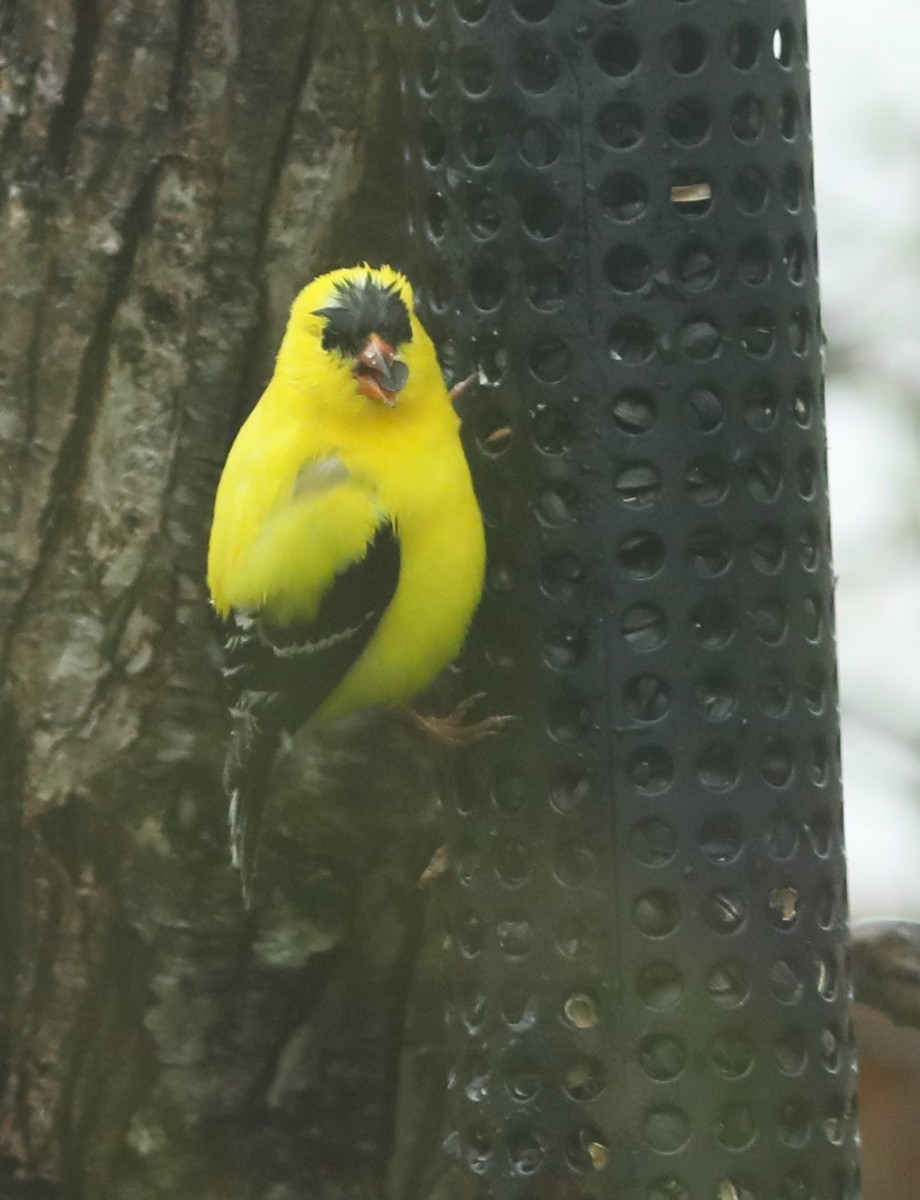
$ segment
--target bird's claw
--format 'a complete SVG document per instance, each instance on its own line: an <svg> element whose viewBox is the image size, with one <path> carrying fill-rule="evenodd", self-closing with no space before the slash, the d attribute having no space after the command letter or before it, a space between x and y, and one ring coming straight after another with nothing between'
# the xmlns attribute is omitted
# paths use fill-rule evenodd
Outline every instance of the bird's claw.
<svg viewBox="0 0 920 1200"><path fill-rule="evenodd" d="M466 724L466 717L477 702L485 697L485 692L479 692L461 701L449 715L443 717L424 715L411 711L410 716L415 726L434 740L454 749L464 748L486 737L498 734L517 718L513 715L495 715Z"/></svg>
<svg viewBox="0 0 920 1200"><path fill-rule="evenodd" d="M447 845L441 845L434 853L431 859L419 878L417 884L418 888L424 890L443 876L448 869L450 861Z"/></svg>
<svg viewBox="0 0 920 1200"><path fill-rule="evenodd" d="M481 369L477 370L464 379L460 381L452 387L449 392L450 399L455 406L470 386L475 383L481 386L487 382L486 378Z"/></svg>

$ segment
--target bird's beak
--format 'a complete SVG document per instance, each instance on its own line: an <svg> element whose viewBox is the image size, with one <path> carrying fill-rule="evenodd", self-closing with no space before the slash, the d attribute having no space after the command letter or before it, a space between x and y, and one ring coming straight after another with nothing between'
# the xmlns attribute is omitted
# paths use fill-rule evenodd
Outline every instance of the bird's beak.
<svg viewBox="0 0 920 1200"><path fill-rule="evenodd" d="M357 357L354 373L360 393L389 407L395 407L397 403L397 394L406 383L409 375L408 367L395 353L392 347L376 334L371 333Z"/></svg>

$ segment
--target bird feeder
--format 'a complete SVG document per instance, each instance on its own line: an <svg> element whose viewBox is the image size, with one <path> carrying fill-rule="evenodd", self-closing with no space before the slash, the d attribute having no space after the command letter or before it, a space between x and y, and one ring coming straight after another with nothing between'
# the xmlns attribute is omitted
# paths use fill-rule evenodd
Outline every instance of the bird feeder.
<svg viewBox="0 0 920 1200"><path fill-rule="evenodd" d="M468 448L488 528L488 587L462 667L464 691L485 690L490 711L517 714L513 729L462 756L448 813L447 945L450 1119L443 1146L454 1196L647 1200L843 1200L858 1195L853 1048L845 958L846 906L805 3L798 0L398 0L413 259L426 320L456 377L480 368L487 382L463 399Z"/></svg>

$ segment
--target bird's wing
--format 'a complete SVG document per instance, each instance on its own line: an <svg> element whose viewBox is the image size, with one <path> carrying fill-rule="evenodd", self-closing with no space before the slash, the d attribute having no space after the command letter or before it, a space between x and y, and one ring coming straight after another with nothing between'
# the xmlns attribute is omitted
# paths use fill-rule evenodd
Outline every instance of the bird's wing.
<svg viewBox="0 0 920 1200"><path fill-rule="evenodd" d="M391 522L375 507L372 493L333 456L302 468L291 500L262 530L244 567L259 584L264 602L252 611L232 613L229 621L225 675L238 696L233 711L233 729L225 767L225 783L231 798L231 830L234 859L241 868L245 892L249 891L257 837L271 765L283 730L294 730L306 721L332 693L365 648L395 592L400 572L400 547Z"/></svg>
<svg viewBox="0 0 920 1200"><path fill-rule="evenodd" d="M232 614L228 623L225 657L225 677L236 692L259 692L277 695L284 708L280 713L283 726L291 731L307 720L338 685L363 651L395 592L399 577L400 553L398 540L391 524L383 522L377 526L361 557L350 562L332 578L312 617L281 624L273 620L270 610Z"/></svg>

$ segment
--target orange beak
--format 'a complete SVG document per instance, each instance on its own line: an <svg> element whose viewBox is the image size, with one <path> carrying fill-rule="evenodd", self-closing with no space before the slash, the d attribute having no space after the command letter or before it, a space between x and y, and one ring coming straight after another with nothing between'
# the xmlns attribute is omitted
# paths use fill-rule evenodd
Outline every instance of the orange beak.
<svg viewBox="0 0 920 1200"><path fill-rule="evenodd" d="M375 333L371 333L357 357L354 374L359 391L364 395L389 407L397 406L397 394L407 382L409 372L405 363L397 357L392 347Z"/></svg>

